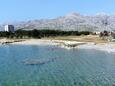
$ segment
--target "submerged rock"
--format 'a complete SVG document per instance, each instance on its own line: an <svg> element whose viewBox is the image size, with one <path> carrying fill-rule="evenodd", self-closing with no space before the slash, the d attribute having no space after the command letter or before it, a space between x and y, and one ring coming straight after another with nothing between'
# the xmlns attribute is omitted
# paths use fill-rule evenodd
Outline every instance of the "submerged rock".
<svg viewBox="0 0 115 86"><path fill-rule="evenodd" d="M54 61L55 58L50 58L52 59L27 59L22 62L26 65L40 65L45 64L49 62Z"/></svg>
<svg viewBox="0 0 115 86"><path fill-rule="evenodd" d="M26 65L33 65L44 64L45 62L46 61L42 61L34 59L29 59L22 62Z"/></svg>

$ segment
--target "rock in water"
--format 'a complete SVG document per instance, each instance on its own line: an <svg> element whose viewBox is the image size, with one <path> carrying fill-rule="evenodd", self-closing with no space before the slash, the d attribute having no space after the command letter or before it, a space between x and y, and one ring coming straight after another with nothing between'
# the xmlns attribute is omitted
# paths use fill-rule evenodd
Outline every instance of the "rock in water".
<svg viewBox="0 0 115 86"><path fill-rule="evenodd" d="M44 64L46 62L34 59L29 59L24 61L23 61L25 65L33 65Z"/></svg>
<svg viewBox="0 0 115 86"><path fill-rule="evenodd" d="M53 59L27 59L22 62L26 65L41 65L47 63L51 61L54 61L54 57Z"/></svg>

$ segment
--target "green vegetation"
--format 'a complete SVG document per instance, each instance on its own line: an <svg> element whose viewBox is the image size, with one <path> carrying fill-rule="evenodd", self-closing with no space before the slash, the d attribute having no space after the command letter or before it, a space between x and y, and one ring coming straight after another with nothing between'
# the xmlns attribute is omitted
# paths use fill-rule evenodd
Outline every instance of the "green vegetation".
<svg viewBox="0 0 115 86"><path fill-rule="evenodd" d="M84 31L80 32L76 31L68 31L54 30L47 30L49 29L42 30L35 30L37 29L31 30L20 30L22 29L15 31L15 33L7 32L0 32L0 37L13 38L37 38L50 37L65 36L77 36L84 35L88 35L92 32Z"/></svg>

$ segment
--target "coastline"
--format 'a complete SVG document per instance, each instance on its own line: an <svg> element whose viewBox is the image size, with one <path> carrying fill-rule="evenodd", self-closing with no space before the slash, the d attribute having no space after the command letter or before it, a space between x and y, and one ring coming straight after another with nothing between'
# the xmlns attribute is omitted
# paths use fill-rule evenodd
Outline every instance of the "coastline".
<svg viewBox="0 0 115 86"><path fill-rule="evenodd" d="M100 43L96 44L93 42L80 42L74 41L60 40L56 40L42 39L25 39L27 40L17 42L13 42L9 44L14 44L29 45L54 45L67 49L74 49L72 48L79 49L94 49L104 51L111 52L115 52L115 44L109 43Z"/></svg>
<svg viewBox="0 0 115 86"><path fill-rule="evenodd" d="M115 44L106 43L104 44L96 44L96 45L92 43L88 43L88 44L78 46L79 49L93 49L109 52L107 53L112 53L113 52L114 54L115 50Z"/></svg>

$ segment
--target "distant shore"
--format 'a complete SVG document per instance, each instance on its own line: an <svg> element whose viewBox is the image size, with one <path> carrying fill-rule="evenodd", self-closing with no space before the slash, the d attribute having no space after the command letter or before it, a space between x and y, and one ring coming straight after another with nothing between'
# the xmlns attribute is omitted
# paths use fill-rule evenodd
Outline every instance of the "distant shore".
<svg viewBox="0 0 115 86"><path fill-rule="evenodd" d="M11 44L26 45L55 45L63 48L70 49L76 48L77 49L93 49L105 51L110 52L115 52L115 43L114 43L106 42L108 43L104 42L106 43L101 43L89 42L83 41L85 42L81 41L83 42L72 40L59 40L55 39L57 40L53 39L0 39L0 44Z"/></svg>

